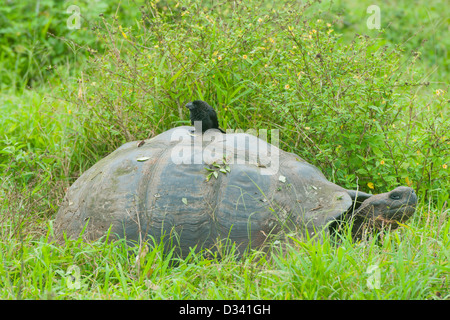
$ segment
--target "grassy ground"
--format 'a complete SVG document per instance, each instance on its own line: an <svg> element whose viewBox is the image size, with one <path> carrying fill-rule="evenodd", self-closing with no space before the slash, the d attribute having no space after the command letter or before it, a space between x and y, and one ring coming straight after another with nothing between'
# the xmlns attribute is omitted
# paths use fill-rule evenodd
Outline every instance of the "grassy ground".
<svg viewBox="0 0 450 320"><path fill-rule="evenodd" d="M381 7L382 23L392 20L391 31L372 45L356 44L358 64L345 70L351 76L331 73L339 66L330 62L346 58L355 32L364 34L366 4L359 1L337 3L337 7L327 12L327 1L319 4L324 16L314 16L314 24L306 27L307 35L321 34L325 40L317 40L308 50L335 48L327 70L305 54L310 70L293 53L293 43L278 29L251 27L258 24L258 14L252 18L243 8L260 12L266 10L247 0L235 11L220 13L241 15L243 25L209 21L203 13L175 24L171 19L178 19L186 11L195 12L195 2L157 2L153 7L168 14L151 26L158 32L143 36L138 29L138 7L129 2L118 12L121 24L108 20L102 25L97 13L86 15L82 31L60 34L61 39L47 40L43 28L57 34L66 19L55 1L47 0L40 7L26 8L0 8L0 31L10 35L1 40L0 66L2 71L0 101L0 169L2 177L0 193L0 298L5 299L405 299L450 299L450 211L448 204L450 181L449 126L447 96L449 80L448 61L448 7L440 1L418 1L414 7L407 2L385 2ZM52 242L52 221L67 188L82 172L126 140L150 136L186 121L187 117L176 105L199 94L226 108L220 110L224 127L274 126L280 129L285 141L284 149L298 153L320 167L330 180L350 188L359 182L365 191L377 192L410 182L420 196L417 213L405 226L380 238L354 243L344 235L338 247L327 237L322 244L292 236L289 246L281 250L275 245L270 256L256 251L237 261L231 254L216 260L193 255L184 260L173 259L159 247L139 252L137 248L128 248L122 243L67 241L63 245ZM398 69L414 83L432 82L427 86L408 86L405 91L396 91L397 85L385 79L383 66L395 66L395 61L385 59L377 47L399 43L421 24L430 35L415 68ZM128 127L129 131L121 131L120 118L109 117L107 97L132 106L131 115L141 116L140 109L153 108L140 123L152 123L151 127ZM151 58L137 61L133 74L124 63L116 65L114 50L121 48L131 56L138 45L152 46ZM364 108L345 119L337 98L329 93L347 82L351 94L346 103L364 104ZM177 73L181 56L167 54L166 50L182 48L186 41L192 41L190 61L197 63L191 74ZM328 75L342 80L338 87L324 90L322 84L310 87L297 76L301 72L312 79L326 80ZM397 56L406 60L410 50L416 50L425 36L421 33ZM308 95L322 99L314 109L296 109ZM97 48L98 55L81 52L72 40ZM379 126L369 127L361 119L367 115L380 120ZM99 7L97 11L105 13L107 19L117 11L112 6ZM26 42L20 35L34 29L34 43ZM292 23L292 16L280 9L280 21ZM363 136L362 132L371 132L360 144L345 143ZM366 72L375 80L369 84L358 81ZM8 24L8 17L17 22L29 13L28 22ZM291 107L271 113L274 103ZM97 25L99 40L86 30ZM362 52L374 53L375 59L368 62ZM102 118L93 118L92 110L105 112ZM136 79L152 87L155 91L147 92ZM259 42L268 50L273 40L273 51L254 48ZM287 116L310 112L310 118ZM334 22L336 12L343 12L343 18ZM203 57L196 49L201 47L209 52ZM274 121L257 121L259 114ZM200 79L210 79L190 82L193 74ZM212 25L202 30L202 20ZM115 69L125 81L115 79ZM327 130L319 131L326 123L332 124ZM385 110L401 115L392 118ZM228 50L215 49L214 42ZM214 67L216 61L222 61L220 68ZM353 131L357 121L361 131ZM326 112L325 105L337 113ZM109 29L111 38L103 39Z"/></svg>
<svg viewBox="0 0 450 320"><path fill-rule="evenodd" d="M139 254L137 249L130 249L120 242L109 244L105 242L89 243L78 241L66 241L64 245L56 245L50 241L51 227L47 229L47 234L38 238L23 234L12 236L10 241L1 243L2 263L0 271L2 284L0 294L3 299L203 299L448 299L450 295L450 285L448 260L450 253L448 245L450 226L448 210L427 212L422 206L412 222L398 232L386 234L381 242L374 239L355 244L344 236L340 246L334 246L328 238L321 244L315 241L294 239L288 247L281 249L274 246L270 255L254 251L239 261L229 255L220 259L207 259L194 254L184 260L172 259L170 253L163 254L160 246Z"/></svg>

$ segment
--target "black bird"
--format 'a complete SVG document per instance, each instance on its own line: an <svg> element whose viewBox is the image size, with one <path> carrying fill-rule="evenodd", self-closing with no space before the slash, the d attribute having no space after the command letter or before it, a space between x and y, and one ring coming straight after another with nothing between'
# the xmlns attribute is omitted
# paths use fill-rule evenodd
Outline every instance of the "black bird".
<svg viewBox="0 0 450 320"><path fill-rule="evenodd" d="M195 126L195 122L201 122L202 126L201 128L202 134L209 129L217 129L223 133L225 133L219 126L216 112L209 104L203 101L199 100L195 100L186 104L186 108L190 109L190 116L191 124ZM196 131L201 131L197 128L196 126Z"/></svg>

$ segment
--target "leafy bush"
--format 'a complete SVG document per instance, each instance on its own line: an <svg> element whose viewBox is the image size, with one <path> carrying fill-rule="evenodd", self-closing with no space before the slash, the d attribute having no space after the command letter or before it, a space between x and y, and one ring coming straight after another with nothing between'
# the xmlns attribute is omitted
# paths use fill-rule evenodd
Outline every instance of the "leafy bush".
<svg viewBox="0 0 450 320"><path fill-rule="evenodd" d="M85 126L86 134L103 146L106 140L111 151L125 141L147 138L176 125L188 124L184 103L197 98L209 101L217 110L223 128L242 129L277 128L281 130L282 149L296 153L321 168L330 179L351 189L358 183L362 189L382 192L398 184L406 184L421 190L436 189L449 190L449 134L450 126L446 88L425 99L419 98L420 89L425 85L414 65L421 54L416 52L405 65L402 46L382 46L378 37L355 35L350 43L343 42L333 29L339 18L330 11L311 10L313 2L301 6L287 5L275 8L260 4L234 6L226 3L205 8L198 0L172 6L159 7L153 1L140 8L142 16L135 26L124 26L116 19L102 18L95 27L99 40L106 49L101 52L90 51L90 62L79 81L77 90L69 91L69 99L78 105L78 116Z"/></svg>
<svg viewBox="0 0 450 320"><path fill-rule="evenodd" d="M337 0L332 11L341 14L342 20L336 25L336 32L342 32L345 37L355 33L368 34L374 37L379 31L375 29L369 30L366 25L366 21L371 14L367 14L367 9L370 5L377 4L380 9L380 24L386 31L383 41L392 44L403 43L405 50L405 56L411 55L420 47L421 55L417 65L426 75L427 81L442 83L447 81L450 70L449 58L450 38L450 31L448 27L450 14L450 7L440 0L433 1L423 0L417 0L412 3L406 0L398 0L392 3L386 2L375 3L369 0Z"/></svg>
<svg viewBox="0 0 450 320"><path fill-rule="evenodd" d="M110 3L103 1L92 1L84 0L73 3L69 1L45 0L37 1L5 1L0 8L0 89L9 88L20 89L45 83L52 74L51 72L55 65L62 65L61 69L67 71L67 66L71 64L71 70L86 57L86 52L77 46L77 42L83 42L83 47L97 47L95 36L88 31L89 22L101 13L107 15L121 14L123 18L127 18L129 8L135 6L125 3L118 8L118 3ZM68 10L71 5L75 5L80 11L79 28L69 28L74 22L73 17L74 11ZM60 41L63 37L67 41Z"/></svg>

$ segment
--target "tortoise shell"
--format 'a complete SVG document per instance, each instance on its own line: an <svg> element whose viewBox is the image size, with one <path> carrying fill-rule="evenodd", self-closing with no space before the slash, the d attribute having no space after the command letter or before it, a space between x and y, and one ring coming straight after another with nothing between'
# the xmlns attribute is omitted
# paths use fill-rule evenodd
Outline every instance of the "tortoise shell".
<svg viewBox="0 0 450 320"><path fill-rule="evenodd" d="M142 143L132 142L126 143L84 172L69 189L54 222L55 237L62 239L63 233L72 238L81 236L87 240L95 240L105 235L110 228L110 238L125 238L130 242L141 242L151 238L158 243L162 238L167 245L176 245L183 257L193 248L217 249L218 245L225 242L235 243L240 253L247 248L257 248L264 244L268 236L286 229L314 234L347 211L352 206L352 199L344 188L328 181L320 170L294 154L286 152L253 135L244 133L223 134L214 130L209 130L204 134L191 135L192 127L176 127Z"/></svg>

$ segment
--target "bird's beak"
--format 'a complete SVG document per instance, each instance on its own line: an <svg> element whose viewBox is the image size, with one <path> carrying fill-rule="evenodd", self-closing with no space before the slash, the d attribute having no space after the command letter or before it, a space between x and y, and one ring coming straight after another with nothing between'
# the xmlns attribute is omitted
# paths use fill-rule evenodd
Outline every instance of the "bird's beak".
<svg viewBox="0 0 450 320"><path fill-rule="evenodd" d="M189 109L190 110L192 106L192 102L190 102L186 104L185 107Z"/></svg>

